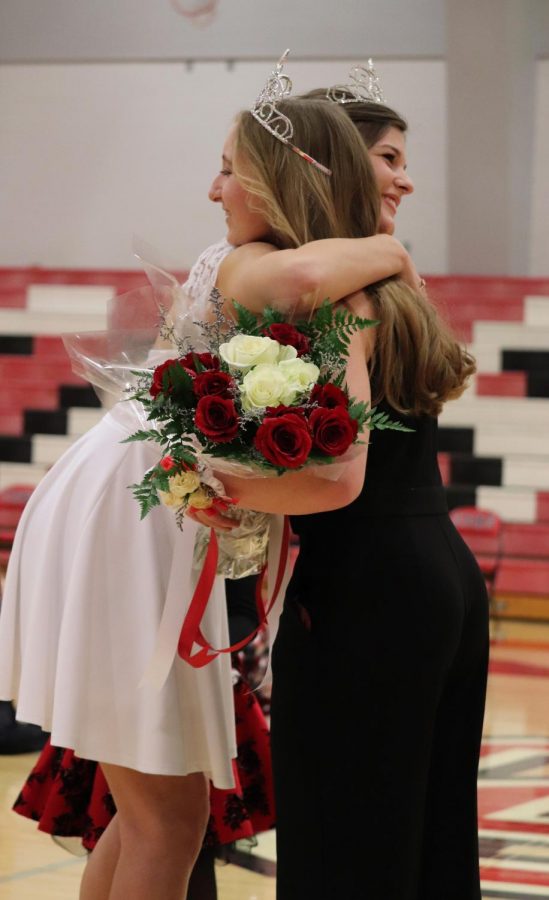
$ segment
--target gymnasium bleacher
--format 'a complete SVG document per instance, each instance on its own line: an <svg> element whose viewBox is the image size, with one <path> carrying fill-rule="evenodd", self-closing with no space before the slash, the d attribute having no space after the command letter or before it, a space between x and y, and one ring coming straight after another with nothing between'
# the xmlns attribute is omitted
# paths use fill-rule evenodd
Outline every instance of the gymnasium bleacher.
<svg viewBox="0 0 549 900"><path fill-rule="evenodd" d="M469 391L458 401L447 405L440 419L440 466L446 484L451 507L471 506L491 511L501 519L501 539L494 583L494 612L503 617L549 619L549 279L434 276L428 280L431 294L460 337L468 343L477 360L478 372Z"/></svg>
<svg viewBox="0 0 549 900"><path fill-rule="evenodd" d="M499 616L549 620L549 279L493 278L482 276L433 276L428 280L431 296L462 339L469 344L478 361L478 373L469 391L459 401L448 404L441 417L439 462L452 508L470 506L490 510L501 519L501 536L494 585L494 609ZM93 389L72 372L59 333L66 331L102 330L106 323L106 301L112 296L145 284L144 274L138 271L48 270L37 268L0 268L0 374L4 387L0 399L0 551L6 558L17 515L2 505L2 493L16 485L34 486L74 439L93 425L102 413Z"/></svg>

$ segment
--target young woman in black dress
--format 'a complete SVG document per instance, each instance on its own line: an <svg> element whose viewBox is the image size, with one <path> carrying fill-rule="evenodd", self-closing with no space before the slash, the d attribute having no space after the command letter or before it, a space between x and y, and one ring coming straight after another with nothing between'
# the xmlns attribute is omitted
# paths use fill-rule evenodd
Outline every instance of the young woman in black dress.
<svg viewBox="0 0 549 900"><path fill-rule="evenodd" d="M355 394L357 353L367 362L374 402L414 428L409 434L372 432L365 479L355 459L339 482L329 483L305 471L275 479L240 480L221 476L229 493L245 507L290 514L301 545L273 653L272 733L278 830L278 897L282 900L480 900L476 814L476 779L484 705L488 649L488 610L484 583L476 563L449 520L437 462L437 417L444 402L460 395L475 364L443 327L423 295L392 281L347 300L352 309L378 317L382 323L354 348L348 379ZM314 288L314 280L284 284L284 260L304 238L328 236L317 207L303 199L311 196L309 180L320 177L245 113L237 122L232 151L234 172L252 196L254 215L265 217L267 241L239 248L221 264L217 284L222 294L258 307L278 294L293 302ZM294 126L294 141L324 163L333 149L326 122L344 114L308 100L307 109L296 100L281 105ZM324 185L334 198L342 235L356 211L338 202L343 183L332 176ZM366 208L371 198L358 173L363 163L358 145L347 173ZM340 292L346 275L340 259L324 282ZM347 266L347 295L356 289L352 259Z"/></svg>

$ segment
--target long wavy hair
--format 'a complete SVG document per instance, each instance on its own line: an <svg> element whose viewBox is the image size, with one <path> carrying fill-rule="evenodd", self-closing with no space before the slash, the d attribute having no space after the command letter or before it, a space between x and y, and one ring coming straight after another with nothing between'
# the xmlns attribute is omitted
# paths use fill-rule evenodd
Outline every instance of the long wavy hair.
<svg viewBox="0 0 549 900"><path fill-rule="evenodd" d="M373 236L378 230L380 197L366 148L356 128L341 108L322 99L294 98L278 103L279 110L291 120L294 129L293 142L333 172L331 178L302 159L260 125L248 111L243 112L237 117L233 163L234 172L248 192L251 204L264 215L271 229L273 243L281 249L298 247L308 242L325 238L356 238ZM398 278L392 278L364 288L372 298L379 320L371 369L375 403L382 399L404 415L438 415L445 401L460 396L475 368L474 360L458 343L422 292L414 291Z"/></svg>

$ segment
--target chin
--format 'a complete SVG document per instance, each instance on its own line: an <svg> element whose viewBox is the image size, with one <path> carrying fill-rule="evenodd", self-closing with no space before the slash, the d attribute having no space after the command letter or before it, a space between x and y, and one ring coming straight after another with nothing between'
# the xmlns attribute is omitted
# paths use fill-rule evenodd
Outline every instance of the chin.
<svg viewBox="0 0 549 900"><path fill-rule="evenodd" d="M231 228L228 228L226 234L226 239L228 243L235 247L240 245L242 242Z"/></svg>
<svg viewBox="0 0 549 900"><path fill-rule="evenodd" d="M395 227L394 219L382 213L380 220L378 232L382 234L387 234L391 235L394 233Z"/></svg>

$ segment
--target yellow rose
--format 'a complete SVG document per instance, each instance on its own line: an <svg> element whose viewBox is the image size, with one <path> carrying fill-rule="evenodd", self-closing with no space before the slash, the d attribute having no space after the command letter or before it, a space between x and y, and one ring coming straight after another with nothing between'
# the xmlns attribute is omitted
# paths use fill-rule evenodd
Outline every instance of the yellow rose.
<svg viewBox="0 0 549 900"><path fill-rule="evenodd" d="M179 473L169 478L169 488L172 495L181 499L196 490L200 484L200 477L194 470L190 470L183 473Z"/></svg>
<svg viewBox="0 0 549 900"><path fill-rule="evenodd" d="M177 509L183 505L183 499L174 495L170 492L166 492L159 490L158 494L163 505L164 505L170 508Z"/></svg>
<svg viewBox="0 0 549 900"><path fill-rule="evenodd" d="M211 495L202 487L200 487L191 494L188 499L189 501L189 505L197 509L207 509L211 507L213 502Z"/></svg>

